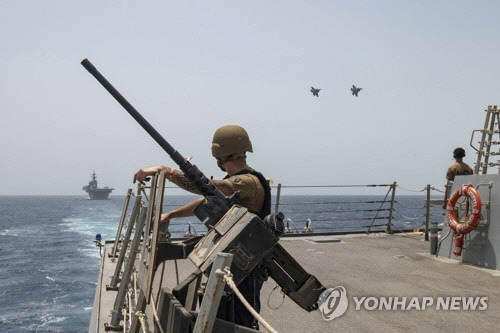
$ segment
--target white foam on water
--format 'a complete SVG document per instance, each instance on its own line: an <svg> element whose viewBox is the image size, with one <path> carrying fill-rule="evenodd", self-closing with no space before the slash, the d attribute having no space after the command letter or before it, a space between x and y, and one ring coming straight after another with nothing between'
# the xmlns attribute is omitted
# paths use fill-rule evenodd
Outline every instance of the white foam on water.
<svg viewBox="0 0 500 333"><path fill-rule="evenodd" d="M35 326L35 331L37 331L41 329L43 329L52 324L58 323L64 321L68 317L58 317L52 316L48 314L45 314L40 316L40 321L41 319L42 323L38 325L32 325L32 327ZM59 332L52 329L51 327L50 331Z"/></svg>
<svg viewBox="0 0 500 333"><path fill-rule="evenodd" d="M117 214L113 213L114 214L103 214L103 217L108 220L119 221L119 220L121 216L121 214Z"/></svg>
<svg viewBox="0 0 500 333"><path fill-rule="evenodd" d="M55 282L55 279L49 276L46 276L46 280L47 279L51 281Z"/></svg>
<svg viewBox="0 0 500 333"><path fill-rule="evenodd" d="M78 251L82 253L85 256L93 258L100 258L100 254L99 249L98 247L93 247L89 248L79 248Z"/></svg>
<svg viewBox="0 0 500 333"><path fill-rule="evenodd" d="M66 295L59 296L54 298L53 301L54 304L57 303L58 300L65 298L71 295L69 294L64 294Z"/></svg>
<svg viewBox="0 0 500 333"><path fill-rule="evenodd" d="M58 225L64 227L66 232L74 232L90 237L95 236L98 232L102 235L104 239L114 237L110 235L112 235L116 232L117 224L116 220L111 220L105 219L101 220L93 218L86 218L74 217L62 219L64 221Z"/></svg>
<svg viewBox="0 0 500 333"><path fill-rule="evenodd" d="M0 236L10 236L19 237L19 235L20 234L14 233L10 230L8 229L4 229L6 230L0 230Z"/></svg>

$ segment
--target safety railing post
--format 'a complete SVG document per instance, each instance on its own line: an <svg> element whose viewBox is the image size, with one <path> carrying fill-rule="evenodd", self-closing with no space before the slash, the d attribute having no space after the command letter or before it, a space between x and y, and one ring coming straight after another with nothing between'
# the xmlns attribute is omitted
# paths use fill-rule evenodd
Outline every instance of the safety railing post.
<svg viewBox="0 0 500 333"><path fill-rule="evenodd" d="M117 257L116 253L118 248L118 245L120 241L120 238L126 215L131 196L132 196L132 189L128 189L125 199L119 224L116 235L114 244L110 255L109 256L113 258Z"/></svg>
<svg viewBox="0 0 500 333"><path fill-rule="evenodd" d="M429 233L430 213L430 196L431 186L429 183L426 188L427 192L426 201L425 208L426 206L425 225L425 241L429 241Z"/></svg>
<svg viewBox="0 0 500 333"><path fill-rule="evenodd" d="M222 295L223 295L225 284L223 275L225 267L230 267L233 259L233 254L221 252L217 254L216 258L213 264L207 283L205 292L198 314L193 330L193 333L207 333L211 332L214 324Z"/></svg>
<svg viewBox="0 0 500 333"><path fill-rule="evenodd" d="M279 183L277 187L277 192L275 204L275 212L278 212L279 210L280 199L281 191L281 183Z"/></svg>
<svg viewBox="0 0 500 333"><path fill-rule="evenodd" d="M110 284L106 286L108 290L115 290L118 288L118 284L120 280L120 274L124 260L125 260L126 253L130 240L131 235L136 222L139 216L141 204L141 200L142 196L139 194L140 192L139 188L138 188L136 197L127 228L122 244L116 265L114 273L111 280Z"/></svg>
<svg viewBox="0 0 500 333"><path fill-rule="evenodd" d="M112 330L121 329L120 322L123 317L121 311L124 304L126 295L133 272L133 268L135 263L137 254L140 244L146 218L146 214L147 208L141 204L139 216L137 219L135 226L134 238L132 242L126 264L122 275L122 279L115 300L111 316L110 324L105 326L105 331ZM137 196L139 202L141 199L141 195Z"/></svg>
<svg viewBox="0 0 500 333"><path fill-rule="evenodd" d="M397 185L397 182L394 182L391 186L392 192L390 204L390 209L389 213L388 222L386 230L387 233L393 233L392 226L393 211L394 207L395 197L395 193Z"/></svg>

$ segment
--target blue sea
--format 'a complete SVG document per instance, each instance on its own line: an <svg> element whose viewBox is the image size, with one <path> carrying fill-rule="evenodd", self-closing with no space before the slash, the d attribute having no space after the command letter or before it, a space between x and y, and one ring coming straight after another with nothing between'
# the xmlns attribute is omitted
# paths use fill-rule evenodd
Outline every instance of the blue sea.
<svg viewBox="0 0 500 333"><path fill-rule="evenodd" d="M83 196L0 196L0 332L87 332L100 263L100 252L93 242L97 233L101 233L104 240L114 240L124 201L122 196L112 196L110 200L92 201ZM389 205L379 203L385 196L341 196L337 195L311 196L281 196L279 210L284 212L291 228L301 231L307 219L311 219L314 232L364 230L373 222L373 230L384 230L389 212ZM424 219L424 196L398 196L394 208L393 223L396 229L422 226ZM206 229L194 217L172 221L171 230L173 236L182 236L187 229L187 222L191 221L199 234ZM178 195L165 198L165 210L188 202L195 197ZM444 220L440 207L432 207L432 218L440 223ZM377 220L372 218L377 214Z"/></svg>

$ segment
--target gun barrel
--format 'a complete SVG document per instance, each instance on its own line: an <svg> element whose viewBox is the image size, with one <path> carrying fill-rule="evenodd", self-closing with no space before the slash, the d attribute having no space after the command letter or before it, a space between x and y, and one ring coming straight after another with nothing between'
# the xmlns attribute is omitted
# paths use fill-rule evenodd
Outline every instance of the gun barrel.
<svg viewBox="0 0 500 333"><path fill-rule="evenodd" d="M141 114L115 89L112 85L95 67L88 59L84 59L81 63L102 85L125 109L168 154L174 162L178 164L180 168L186 175L193 185L197 187L204 196L214 196L219 198L226 202L228 201L224 194L217 189L199 169L188 161L163 138Z"/></svg>
<svg viewBox="0 0 500 333"><path fill-rule="evenodd" d="M176 163L180 165L184 159L181 154L174 149L151 125L111 84L95 67L88 59L84 59L81 63L102 85L125 109L153 138L172 158Z"/></svg>

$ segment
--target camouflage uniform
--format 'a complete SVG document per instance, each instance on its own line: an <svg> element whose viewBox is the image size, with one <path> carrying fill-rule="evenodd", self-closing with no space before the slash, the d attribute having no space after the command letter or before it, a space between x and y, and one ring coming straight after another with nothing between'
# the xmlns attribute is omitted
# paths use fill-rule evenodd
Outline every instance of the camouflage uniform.
<svg viewBox="0 0 500 333"><path fill-rule="evenodd" d="M227 177L223 180L230 189L234 192L239 192L239 198L241 205L247 208L250 212L255 214L262 219L270 213L271 208L270 197L271 197L269 184L263 175L248 167L235 175ZM260 299L260 293L263 283L255 278L250 274L238 284L238 288L245 298L259 314L261 306ZM258 329L258 324L254 317L245 307L236 296L234 299L234 323L248 327Z"/></svg>
<svg viewBox="0 0 500 333"><path fill-rule="evenodd" d="M453 181L456 175L472 175L473 171L471 167L467 164L463 162L456 162L448 168L446 176L446 180Z"/></svg>
<svg viewBox="0 0 500 333"><path fill-rule="evenodd" d="M234 193L238 192L240 204L251 212L263 219L271 212L271 192L269 184L262 174L246 166L245 169L241 170L230 176L226 176L223 181ZM245 152L254 152L248 134L245 129L237 125L226 125L215 131L212 143L212 156L216 158L218 166L225 171L224 164L232 159L240 159L246 157ZM256 279L250 274L238 284L238 288L245 298L253 307L258 313L260 310L260 291L262 286L262 282ZM258 329L257 323L251 314L243 305L236 296L234 299L234 322L237 324Z"/></svg>
<svg viewBox="0 0 500 333"><path fill-rule="evenodd" d="M234 192L239 192L239 196L242 206L246 207L250 212L256 214L261 211L264 201L265 196L265 192L263 187L259 180L256 176L249 174L244 174L240 175L235 175L228 178L224 180L228 187Z"/></svg>

